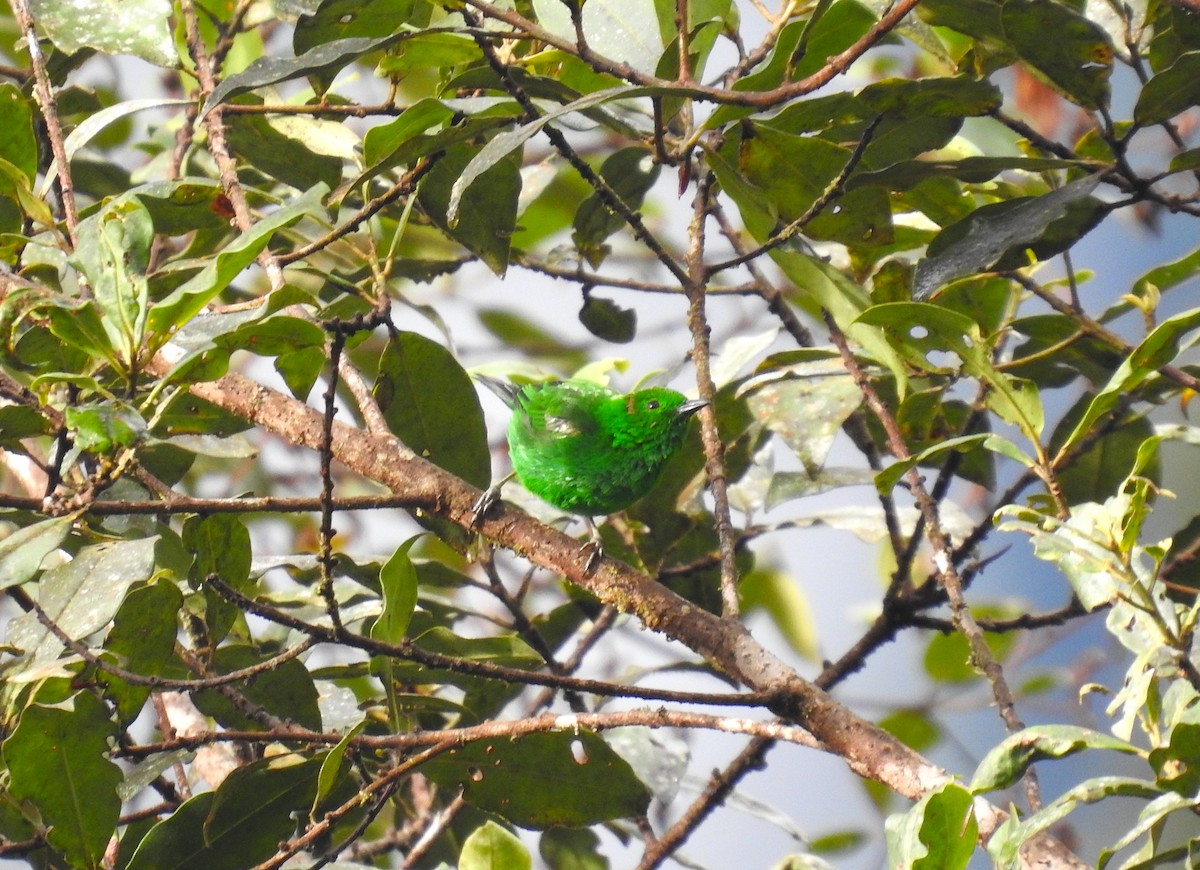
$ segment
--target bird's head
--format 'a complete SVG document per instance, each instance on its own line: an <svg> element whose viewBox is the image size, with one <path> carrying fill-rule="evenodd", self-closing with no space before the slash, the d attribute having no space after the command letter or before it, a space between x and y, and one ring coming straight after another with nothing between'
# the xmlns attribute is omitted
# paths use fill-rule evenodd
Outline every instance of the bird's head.
<svg viewBox="0 0 1200 870"><path fill-rule="evenodd" d="M682 441L689 418L709 402L702 400L689 400L683 395L673 390L660 387L652 387L631 393L621 398L619 411L611 422L619 440L644 444L655 443L674 448Z"/></svg>

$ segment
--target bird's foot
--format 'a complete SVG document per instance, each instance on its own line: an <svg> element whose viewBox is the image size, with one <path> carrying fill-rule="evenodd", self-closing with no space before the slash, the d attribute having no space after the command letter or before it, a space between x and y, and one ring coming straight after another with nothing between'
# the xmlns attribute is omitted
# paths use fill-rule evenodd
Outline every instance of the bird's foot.
<svg viewBox="0 0 1200 870"><path fill-rule="evenodd" d="M600 531L591 518L585 517L589 530L589 540L580 547L578 553L582 556L587 553L584 569L584 577L592 574L596 566L604 555Z"/></svg>
<svg viewBox="0 0 1200 870"><path fill-rule="evenodd" d="M513 478L515 474L511 473L505 477L489 486L476 501L472 507L472 518L470 526L472 530L477 530L490 511L501 499L501 492L503 485Z"/></svg>

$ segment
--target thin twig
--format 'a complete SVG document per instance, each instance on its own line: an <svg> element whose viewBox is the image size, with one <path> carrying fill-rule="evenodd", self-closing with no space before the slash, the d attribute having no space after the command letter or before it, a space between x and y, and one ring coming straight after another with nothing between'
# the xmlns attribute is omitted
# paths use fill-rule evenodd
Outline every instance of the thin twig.
<svg viewBox="0 0 1200 870"><path fill-rule="evenodd" d="M953 559L953 545L942 527L936 503L927 490L919 471L914 467L906 471L905 478L923 518L939 583L946 591L955 626L969 642L973 664L988 678L1001 718L1011 734L1026 727L1016 712L1014 700L1000 665L993 655L963 595L963 584ZM826 312L825 318L833 343L838 349L844 364L859 387L868 406L886 431L890 449L901 462L912 456L894 417L880 398L848 346L845 336L831 315ZM1031 810L1041 808L1035 770L1032 764L1026 771L1025 781Z"/></svg>

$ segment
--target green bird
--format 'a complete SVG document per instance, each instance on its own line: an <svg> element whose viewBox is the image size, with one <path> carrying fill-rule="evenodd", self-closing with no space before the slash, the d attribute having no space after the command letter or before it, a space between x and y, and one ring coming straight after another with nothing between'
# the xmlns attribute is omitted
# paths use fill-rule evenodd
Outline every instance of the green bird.
<svg viewBox="0 0 1200 870"><path fill-rule="evenodd" d="M625 395L585 380L552 381L521 386L479 375L479 379L514 411L506 434L514 472L492 486L475 505L476 516L481 518L499 497L500 487L515 475L528 491L561 510L582 516L589 526L590 540L582 549L593 549L584 570L590 570L601 554L599 534L592 518L618 512L647 494L658 480L668 460L678 451L686 434L689 418L709 402L689 399L674 390L654 386Z"/></svg>

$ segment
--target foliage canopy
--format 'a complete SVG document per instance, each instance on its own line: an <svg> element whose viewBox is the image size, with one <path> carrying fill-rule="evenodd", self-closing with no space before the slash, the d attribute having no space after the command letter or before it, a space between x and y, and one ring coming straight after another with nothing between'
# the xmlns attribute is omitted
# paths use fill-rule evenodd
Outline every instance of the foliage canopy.
<svg viewBox="0 0 1200 870"><path fill-rule="evenodd" d="M1200 443L1186 410L1200 383L1189 355L1200 320L1192 301L1200 249L1169 256L1149 232L1200 218L1200 9L1195 1L947 0L735 2L731 0L122 0L12 0L0 87L0 449L4 458L0 582L8 602L1 674L0 854L41 867L533 867L661 866L757 768L820 750L844 760L888 821L804 843L781 866L825 866L821 856L885 840L891 866L964 867L980 847L1000 866L1191 865L1200 843L1184 823L1200 805L1200 674L1194 656L1200 505L1164 472L1166 452ZM499 441L470 376L628 378L624 349L646 366L691 366L675 384L711 402L655 492L604 524L606 556L595 570L544 507L527 500L474 516ZM829 649L813 626L804 584L790 554L819 524L857 533L883 570L869 623L846 649ZM1099 623L1126 654L1109 687L1050 672L1017 683L1022 641ZM934 700L862 715L827 694L901 638L918 638L926 656L909 667ZM999 715L982 761L947 770L930 760L945 732L936 701L984 686ZM978 590L1029 551L1052 566L1062 605L1046 611ZM737 752L695 796L676 794L689 757L670 730L737 734ZM1086 804L1134 797L1138 814L1077 857L1055 836ZM1117 227L1150 247L1154 265L1117 287L1085 242ZM1028 701L1051 693L1105 696L1102 727L1065 715L1027 726ZM1083 753L1092 772L1043 796L1036 774ZM747 620L774 625L777 649L748 633ZM672 642L635 642L637 626ZM577 306L579 323L545 322Z"/></svg>

